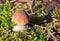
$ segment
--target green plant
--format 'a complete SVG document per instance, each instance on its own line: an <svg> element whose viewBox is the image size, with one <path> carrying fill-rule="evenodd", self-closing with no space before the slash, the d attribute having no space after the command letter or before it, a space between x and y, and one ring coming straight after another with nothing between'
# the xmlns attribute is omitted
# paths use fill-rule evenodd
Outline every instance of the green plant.
<svg viewBox="0 0 60 41"><path fill-rule="evenodd" d="M29 33L31 34L26 33L29 31L22 32L24 33L17 32L13 32L12 29L15 24L11 21L12 11L11 4L9 2L5 2L4 7L2 8L0 8L0 41L45 41L46 37L46 33L45 35L46 32L42 34L37 34L40 33L41 29L41 27L40 26L30 27L30 26L26 29L30 30ZM37 18L36 16L33 20L35 20L36 17L36 22L38 20L40 20L38 19L43 20L43 16L42 19L39 17L38 18L37 20ZM19 10L21 8L16 8L16 10ZM36 11L39 12L41 11Z"/></svg>

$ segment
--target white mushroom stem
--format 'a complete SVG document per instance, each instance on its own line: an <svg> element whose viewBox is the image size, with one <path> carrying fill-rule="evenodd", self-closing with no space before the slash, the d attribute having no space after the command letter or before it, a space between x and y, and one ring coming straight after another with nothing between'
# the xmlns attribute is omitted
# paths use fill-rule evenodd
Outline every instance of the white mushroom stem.
<svg viewBox="0 0 60 41"><path fill-rule="evenodd" d="M22 25L17 25L13 27L13 31L17 31L24 32L22 31L26 30L26 26Z"/></svg>

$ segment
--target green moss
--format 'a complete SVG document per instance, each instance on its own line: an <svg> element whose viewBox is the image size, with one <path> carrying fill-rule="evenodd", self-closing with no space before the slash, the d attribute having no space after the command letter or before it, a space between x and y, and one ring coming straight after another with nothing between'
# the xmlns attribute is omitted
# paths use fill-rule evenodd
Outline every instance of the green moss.
<svg viewBox="0 0 60 41"><path fill-rule="evenodd" d="M27 31L23 32L23 33L20 33L20 32L13 32L12 29L14 27L15 24L12 22L11 17L10 15L12 15L12 9L10 3L9 2L5 2L4 7L3 8L0 8L0 20L1 22L0 22L0 41L45 41L46 38L46 34L45 34L46 32L41 35L41 34L37 34L40 33L41 30L41 27L40 26L31 27L30 26L26 28L31 31L29 31L30 32L30 34L27 34ZM41 17L38 17L37 16L31 19L33 20L33 22L36 22L37 20L39 22L44 20L44 17L42 16ZM37 11L38 16L40 13L42 13L40 8ZM20 7L15 9L16 12L18 10L20 9ZM47 12L47 10L44 11ZM31 28L29 29L29 28ZM38 20L39 20L39 21ZM9 31L10 30L10 31ZM6 32L6 33L5 33ZM37 33L36 33L37 32Z"/></svg>

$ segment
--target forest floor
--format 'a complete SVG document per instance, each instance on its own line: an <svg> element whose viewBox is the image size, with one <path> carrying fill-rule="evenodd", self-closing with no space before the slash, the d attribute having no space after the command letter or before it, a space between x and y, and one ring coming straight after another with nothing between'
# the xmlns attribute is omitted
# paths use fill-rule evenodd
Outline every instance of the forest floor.
<svg viewBox="0 0 60 41"><path fill-rule="evenodd" d="M0 41L60 41L60 0L0 0ZM29 18L29 22L26 26L27 30L23 32L16 32L12 31L12 29L15 25L15 23L13 23L11 18L13 14L17 11L19 10L24 10L25 11Z"/></svg>

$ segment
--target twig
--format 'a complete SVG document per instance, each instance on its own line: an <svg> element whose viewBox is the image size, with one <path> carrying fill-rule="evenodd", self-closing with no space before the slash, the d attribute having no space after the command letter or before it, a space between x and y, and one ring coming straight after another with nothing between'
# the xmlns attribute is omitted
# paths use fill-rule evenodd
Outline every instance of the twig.
<svg viewBox="0 0 60 41"><path fill-rule="evenodd" d="M54 41L57 41L57 38L50 32L51 29L53 24L50 24L50 26L47 26L46 30L47 30L48 33L48 35L47 35L47 41L48 41L49 38L49 36L52 36L55 40ZM48 28L49 27L49 28Z"/></svg>
<svg viewBox="0 0 60 41"><path fill-rule="evenodd" d="M57 39L50 31L49 29L48 32L55 40L53 41L57 41Z"/></svg>
<svg viewBox="0 0 60 41"><path fill-rule="evenodd" d="M48 41L48 40L50 37L49 33L48 32L47 39L46 41Z"/></svg>

